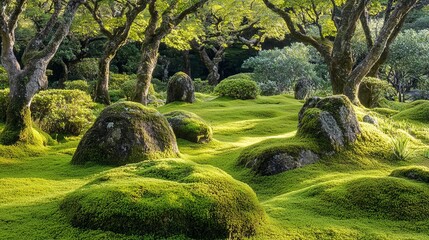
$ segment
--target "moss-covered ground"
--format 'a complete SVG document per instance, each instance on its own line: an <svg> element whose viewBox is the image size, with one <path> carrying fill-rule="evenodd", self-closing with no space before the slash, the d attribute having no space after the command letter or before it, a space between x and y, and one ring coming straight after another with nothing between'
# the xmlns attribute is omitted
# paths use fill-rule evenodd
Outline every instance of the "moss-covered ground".
<svg viewBox="0 0 429 240"><path fill-rule="evenodd" d="M371 113L379 119L379 127L363 124L363 138L369 141L358 143L356 147L312 165L268 177L258 176L249 170L237 165L237 159L243 149L260 142L277 144L295 135L297 128L298 113L303 103L285 95L259 98L255 100L230 100L197 94L198 100L195 104L175 103L158 108L163 113L179 110L190 111L200 116L213 127L214 140L207 144L198 144L179 139L178 143L183 159L220 168L236 179L247 184L254 190L269 219L253 239L429 239L429 218L418 214L420 208L423 215L429 208L418 204L425 204L429 186L425 182L391 176L392 171L413 166L429 167L428 153L429 149L429 126L419 116L408 121L404 112L421 104L388 107L399 112L385 110ZM66 195L93 181L105 171L114 168L92 164L81 166L70 165L70 161L80 138L74 138L62 143L46 147L0 146L0 239L157 239L156 236L133 236L98 230L85 230L72 227L58 206ZM405 162L388 158L391 151L389 135L409 138L410 156ZM411 206L410 217L419 216L414 219L393 218L389 213L389 203L384 202L397 196L406 199ZM361 120L368 110L357 109L358 119ZM384 112L393 113L393 118L385 118ZM402 211L400 201L396 201L394 206ZM373 199L374 194L385 198L378 201ZM348 194L354 194L349 198L345 198ZM171 238L184 238L179 236Z"/></svg>

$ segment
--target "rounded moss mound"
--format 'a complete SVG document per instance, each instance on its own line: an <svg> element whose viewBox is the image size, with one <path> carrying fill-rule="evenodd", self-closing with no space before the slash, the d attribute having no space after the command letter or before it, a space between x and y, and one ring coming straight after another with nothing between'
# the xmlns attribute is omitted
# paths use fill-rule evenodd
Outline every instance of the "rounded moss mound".
<svg viewBox="0 0 429 240"><path fill-rule="evenodd" d="M393 119L398 120L408 120L425 123L429 123L429 101L418 101L418 105L416 100L416 105L410 105L410 107L404 110L393 116Z"/></svg>
<svg viewBox="0 0 429 240"><path fill-rule="evenodd" d="M167 88L167 98L166 102L167 104L175 101L182 101L192 103L195 101L195 96L194 92L195 92L194 84L192 80L187 74L182 72L178 72L170 78Z"/></svg>
<svg viewBox="0 0 429 240"><path fill-rule="evenodd" d="M289 138L291 139L270 139L246 148L242 151L238 159L238 164L252 169L256 173L262 175L272 175L297 168L317 162L320 158L319 152L321 146L311 139Z"/></svg>
<svg viewBox="0 0 429 240"><path fill-rule="evenodd" d="M403 168L394 170L390 175L391 176L395 177L404 178L412 180L421 181L419 182L429 183L429 168L420 166L412 166L414 167Z"/></svg>
<svg viewBox="0 0 429 240"><path fill-rule="evenodd" d="M179 152L174 134L172 130L164 116L154 109L148 108L140 104L131 102L121 102L112 105L104 109L99 116L93 126L89 129L80 142L72 159L72 164L83 164L87 162L94 162L102 164L115 165L123 165L129 163L133 163L148 159L171 157L176 157Z"/></svg>
<svg viewBox="0 0 429 240"><path fill-rule="evenodd" d="M388 177L382 178L361 178L350 182L344 185L330 189L322 193L323 199L330 203L335 204L335 208L341 207L350 212L351 210L355 214L359 213L359 216L364 216L397 220L415 221L426 220L429 218L429 188L425 185L409 181L410 180Z"/></svg>
<svg viewBox="0 0 429 240"><path fill-rule="evenodd" d="M185 111L175 111L165 114L165 116L167 119L177 137L193 142L200 143L207 143L211 141L213 133L212 132L212 128L201 118L197 115L193 113Z"/></svg>
<svg viewBox="0 0 429 240"><path fill-rule="evenodd" d="M251 80L245 79L240 79L236 78L238 79L226 79L222 81L216 86L215 91L219 96L230 97L236 99L240 99L244 100L249 99L256 99L260 91L260 90L255 82Z"/></svg>
<svg viewBox="0 0 429 240"><path fill-rule="evenodd" d="M259 203L255 194L249 186L236 180L221 170L207 165L199 165L192 162L179 159L168 159L166 160L151 160L114 169L106 172L90 183L70 194L62 201L60 208L75 227L94 229L100 229L119 233L143 235L149 234L163 237L179 235L195 238L215 239L220 238L233 238L238 239L254 235L265 218L265 214Z"/></svg>

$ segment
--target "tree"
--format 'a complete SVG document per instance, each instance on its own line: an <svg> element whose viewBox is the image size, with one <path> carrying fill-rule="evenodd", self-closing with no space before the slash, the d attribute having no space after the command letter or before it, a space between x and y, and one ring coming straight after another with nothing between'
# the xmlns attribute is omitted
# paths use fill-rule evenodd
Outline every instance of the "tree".
<svg viewBox="0 0 429 240"><path fill-rule="evenodd" d="M418 32L411 30L407 30L398 35L397 39L392 44L389 56L385 66L387 81L398 91L399 101L404 101L404 93L417 85L419 80L425 75L429 73L429 30L422 30Z"/></svg>
<svg viewBox="0 0 429 240"><path fill-rule="evenodd" d="M150 16L148 24L144 31L144 38L141 49L141 59L139 68L137 74L136 92L133 100L148 105L148 94L153 72L156 66L158 58L158 52L161 41L190 14L193 13L203 6L208 0L194 0L190 1L178 0L167 1L157 0L152 0L149 4L149 12Z"/></svg>
<svg viewBox="0 0 429 240"><path fill-rule="evenodd" d="M344 94L355 104L359 104L358 95L359 86L365 76L379 67L385 60L388 48L397 35L404 22L407 15L418 0L399 0L395 2L390 0L384 10L385 20L383 25L375 41L371 35L368 26L368 14L372 7L381 5L374 1L372 6L370 5L371 1L367 0L345 0L347 1L325 0L286 1L282 7L274 4L269 0L263 0L266 6L283 18L292 36L299 41L312 46L317 49L324 59L329 68L332 87L334 94ZM357 63L353 57L351 46L351 41L354 35L356 28L360 22L364 29L367 41L368 51L363 60ZM315 30L317 35L313 34L308 30Z"/></svg>
<svg viewBox="0 0 429 240"><path fill-rule="evenodd" d="M18 21L24 10L27 0L19 0L15 1L1 1L0 18L0 31L2 42L1 57L3 65L8 73L10 90L9 99L9 104L7 110L6 124L4 129L0 136L0 142L3 144L13 144L19 142L30 143L34 142L34 137L31 120L30 105L35 94L41 89L47 86L47 81L46 70L50 61L54 56L64 38L68 33L75 14L78 8L83 2L83 0L69 0L65 6L61 0L52 0L50 4L45 5L50 15L40 27L38 31L26 46L21 62L19 62L14 52L15 36L15 31L17 27Z"/></svg>
<svg viewBox="0 0 429 240"><path fill-rule="evenodd" d="M150 0L118 1L113 2L100 0L89 0L85 5L86 9L90 12L92 17L98 25L101 33L107 38L107 42L105 43L103 53L99 60L99 67L98 80L95 88L94 97L94 101L108 105L110 104L110 100L108 90L110 68L110 64L120 47L122 47L126 42L128 38L134 22L138 15L145 10L147 5ZM105 22L110 22L109 27Z"/></svg>

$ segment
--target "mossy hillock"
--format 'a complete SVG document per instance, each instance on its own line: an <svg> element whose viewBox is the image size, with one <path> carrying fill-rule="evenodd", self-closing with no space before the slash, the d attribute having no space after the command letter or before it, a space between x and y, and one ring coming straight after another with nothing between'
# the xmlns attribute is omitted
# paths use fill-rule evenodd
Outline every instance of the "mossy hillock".
<svg viewBox="0 0 429 240"><path fill-rule="evenodd" d="M390 176L395 177L408 179L417 181L427 183L429 184L429 168L420 166L410 166L412 167L407 167L394 170L390 175Z"/></svg>
<svg viewBox="0 0 429 240"><path fill-rule="evenodd" d="M211 126L199 116L191 112L180 110L182 111L176 111L170 112L165 115L177 138L181 138L192 142L199 143L207 143L211 141L213 136L213 132Z"/></svg>
<svg viewBox="0 0 429 240"><path fill-rule="evenodd" d="M207 239L232 238L239 239L254 235L265 220L265 214L253 190L247 185L236 180L221 170L212 166L196 164L190 161L178 159L167 159L163 160L152 160L126 166L107 171L96 179L80 189L68 195L62 202L60 207L74 227L106 230L125 234L144 235L151 234L162 238L174 235L183 235L190 238Z"/></svg>
<svg viewBox="0 0 429 240"><path fill-rule="evenodd" d="M352 217L357 214L361 216L365 216L370 218L387 219L397 221L421 221L429 219L429 190L427 186L404 179L389 177L364 177L330 188L325 189L318 197L326 204L331 205L332 208L340 209L339 214L346 216Z"/></svg>
<svg viewBox="0 0 429 240"><path fill-rule="evenodd" d="M100 164L113 165L121 165L138 162L148 159L171 157L177 157L179 152L174 134L170 126L164 116L154 109L146 107L138 103L128 102L119 102L104 109L93 125L82 138L72 159L72 164L83 164L87 162L95 162Z"/></svg>

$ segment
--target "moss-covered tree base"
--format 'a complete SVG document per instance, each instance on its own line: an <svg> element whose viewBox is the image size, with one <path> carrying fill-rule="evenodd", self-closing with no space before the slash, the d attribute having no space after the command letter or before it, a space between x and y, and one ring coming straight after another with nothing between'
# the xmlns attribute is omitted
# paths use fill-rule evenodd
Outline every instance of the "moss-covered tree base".
<svg viewBox="0 0 429 240"><path fill-rule="evenodd" d="M221 170L207 165L199 165L192 162L178 159L170 159L166 160L153 160L129 165L111 170L101 175L97 179L67 196L61 204L61 209L75 227L107 230L119 233L144 235L149 234L164 237L175 235L184 235L188 237L212 239L223 238L234 238L238 239L254 235L265 218L265 213L259 204L255 194L249 186L236 180Z"/></svg>

